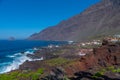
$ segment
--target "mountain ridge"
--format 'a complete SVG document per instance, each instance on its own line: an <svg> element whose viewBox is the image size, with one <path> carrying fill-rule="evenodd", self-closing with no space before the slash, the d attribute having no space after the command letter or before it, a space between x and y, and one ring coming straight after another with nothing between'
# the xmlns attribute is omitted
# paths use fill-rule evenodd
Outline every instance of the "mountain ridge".
<svg viewBox="0 0 120 80"><path fill-rule="evenodd" d="M65 20L61 22L57 25L55 26L49 27L46 29L45 29L39 33L32 35L27 39L31 40L52 40L67 41L71 41L69 40L76 41L81 41L89 39L92 37L104 35L118 34L120 29L120 18L119 20L120 14L120 0L103 0L98 3L90 7L81 13L79 14L74 16L67 20Z"/></svg>

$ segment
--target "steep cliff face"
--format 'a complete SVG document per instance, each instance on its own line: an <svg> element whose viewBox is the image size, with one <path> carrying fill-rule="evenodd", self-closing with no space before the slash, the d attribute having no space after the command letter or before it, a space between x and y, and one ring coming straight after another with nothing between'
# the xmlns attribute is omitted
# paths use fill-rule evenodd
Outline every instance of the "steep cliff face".
<svg viewBox="0 0 120 80"><path fill-rule="evenodd" d="M112 34L119 34L120 26L120 0L102 0L102 1L94 5L87 9L83 12L67 20L60 22L58 25L50 27L44 30L39 33L32 35L28 38L31 40L67 40L80 41L90 39L93 37L98 36Z"/></svg>

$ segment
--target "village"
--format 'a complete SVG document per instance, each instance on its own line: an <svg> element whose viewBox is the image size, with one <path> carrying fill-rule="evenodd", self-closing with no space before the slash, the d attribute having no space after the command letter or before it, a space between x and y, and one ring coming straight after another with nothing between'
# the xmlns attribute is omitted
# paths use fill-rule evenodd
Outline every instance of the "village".
<svg viewBox="0 0 120 80"><path fill-rule="evenodd" d="M80 49L78 53L76 53L80 56L84 56L91 53L93 50L93 49L102 45L103 41L106 41L110 43L115 43L120 41L120 35L113 35L115 36L110 36L106 37L102 40L94 40L87 42L83 42L76 45L79 47L80 47Z"/></svg>

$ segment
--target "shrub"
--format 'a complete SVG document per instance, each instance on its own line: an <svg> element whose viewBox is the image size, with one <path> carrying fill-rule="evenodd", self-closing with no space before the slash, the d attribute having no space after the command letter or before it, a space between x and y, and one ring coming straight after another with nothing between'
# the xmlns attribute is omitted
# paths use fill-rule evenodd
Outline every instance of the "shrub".
<svg viewBox="0 0 120 80"><path fill-rule="evenodd" d="M98 78L103 76L105 74L102 72L98 72L96 73L91 77L95 78Z"/></svg>

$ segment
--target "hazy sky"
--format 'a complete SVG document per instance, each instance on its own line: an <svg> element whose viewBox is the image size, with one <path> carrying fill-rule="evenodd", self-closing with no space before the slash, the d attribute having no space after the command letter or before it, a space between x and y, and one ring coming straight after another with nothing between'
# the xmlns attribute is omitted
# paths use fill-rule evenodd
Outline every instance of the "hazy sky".
<svg viewBox="0 0 120 80"><path fill-rule="evenodd" d="M13 36L18 39L23 39L36 32L38 32L50 26L52 26L58 24L60 21L65 20L79 13L87 8L92 5L101 0L0 0L0 39L7 39L12 36Z"/></svg>

